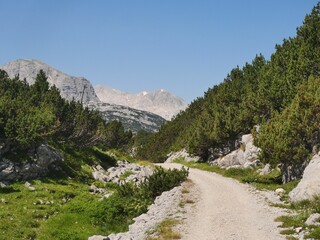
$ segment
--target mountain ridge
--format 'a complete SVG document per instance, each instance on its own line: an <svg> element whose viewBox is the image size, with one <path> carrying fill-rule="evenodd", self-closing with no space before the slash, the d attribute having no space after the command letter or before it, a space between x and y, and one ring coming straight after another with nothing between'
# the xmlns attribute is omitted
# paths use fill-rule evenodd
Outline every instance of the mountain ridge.
<svg viewBox="0 0 320 240"><path fill-rule="evenodd" d="M135 132L142 130L153 132L157 131L162 124L165 123L165 119L158 115L150 112L139 110L125 106L121 106L117 104L102 103L97 96L93 87L90 81L83 77L74 77L54 68L49 65L38 60L31 59L17 59L19 60L12 61L0 67L0 68L7 72L10 78L13 78L18 75L20 79L26 79L27 83L31 85L35 82L35 79L40 70L44 71L51 86L55 85L60 91L62 97L69 101L73 100L81 102L85 106L99 111L104 119L108 122L115 120L122 122L126 130L131 130Z"/></svg>
<svg viewBox="0 0 320 240"><path fill-rule="evenodd" d="M174 95L166 90L162 89L155 91L144 91L136 93L130 93L126 92L99 84L99 85L94 86L95 91L99 99L103 102L120 105L127 106L137 109L154 113L166 119L166 120L170 120L181 111L185 109L188 105L183 99Z"/></svg>

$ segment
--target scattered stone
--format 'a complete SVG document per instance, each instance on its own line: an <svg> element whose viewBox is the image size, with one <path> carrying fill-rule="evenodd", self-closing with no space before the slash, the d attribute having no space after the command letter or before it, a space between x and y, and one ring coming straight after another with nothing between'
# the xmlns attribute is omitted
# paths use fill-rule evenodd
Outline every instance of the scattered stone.
<svg viewBox="0 0 320 240"><path fill-rule="evenodd" d="M112 234L107 237L101 236L93 236L88 239L89 240L142 240L146 238L146 232L151 230L164 219L174 212L175 212L178 207L180 201L181 195L181 187L176 187L171 190L164 192L156 198L154 203L148 208L148 212L139 216L134 219L135 222L129 226L129 231L124 233Z"/></svg>
<svg viewBox="0 0 320 240"><path fill-rule="evenodd" d="M265 168L259 169L256 171L260 174L259 175L263 176L267 175L272 172L272 169L270 164L267 164L263 167Z"/></svg>
<svg viewBox="0 0 320 240"><path fill-rule="evenodd" d="M30 184L27 180L24 185L24 186L30 190L31 191L35 191L36 190L31 184L31 182Z"/></svg>
<svg viewBox="0 0 320 240"><path fill-rule="evenodd" d="M128 161L118 161L117 163L117 167L112 167L106 170L104 169L99 165L93 167L93 172L92 174L94 179L97 180L104 182L113 182L119 184L126 182L133 181L131 182L139 183L143 182L147 177L151 176L153 172L151 168L147 166L141 166L137 164L131 163L126 162ZM127 172L131 172L133 174L131 174L125 179L121 176Z"/></svg>
<svg viewBox="0 0 320 240"><path fill-rule="evenodd" d="M285 189L281 188L279 188L275 190L275 192L278 196L282 196L286 193Z"/></svg>
<svg viewBox="0 0 320 240"><path fill-rule="evenodd" d="M110 238L108 237L103 236L99 235L96 235L89 237L88 240L110 240Z"/></svg>
<svg viewBox="0 0 320 240"><path fill-rule="evenodd" d="M305 224L310 225L320 226L320 214L318 213L314 213L313 215L312 213L306 221Z"/></svg>
<svg viewBox="0 0 320 240"><path fill-rule="evenodd" d="M320 158L319 154L318 154L312 157L312 159L304 171L303 176L297 187L292 190L289 195L291 201L295 202L298 201L305 200L309 199L310 200L315 197L315 196L320 195L320 174L319 176L320 168Z"/></svg>
<svg viewBox="0 0 320 240"><path fill-rule="evenodd" d="M172 152L167 155L167 160L164 162L169 163L170 163L174 161L175 160L179 159L183 159L184 161L191 162L198 162L200 159L201 158L197 156L193 156L189 154L186 150L187 149L182 149L181 151L177 152Z"/></svg>
<svg viewBox="0 0 320 240"><path fill-rule="evenodd" d="M296 229L295 227L295 232L298 233L300 233L303 229L303 227L297 227Z"/></svg>
<svg viewBox="0 0 320 240"><path fill-rule="evenodd" d="M0 188L3 188L7 186L5 183L1 182L0 183Z"/></svg>
<svg viewBox="0 0 320 240"><path fill-rule="evenodd" d="M5 199L3 198L2 197L0 201L2 202L0 203L5 203L5 204L9 202Z"/></svg>
<svg viewBox="0 0 320 240"><path fill-rule="evenodd" d="M46 203L42 200L40 199L36 199L38 200L32 204L37 205L43 205Z"/></svg>
<svg viewBox="0 0 320 240"><path fill-rule="evenodd" d="M247 161L243 164L243 168L248 168L252 169L257 168L257 167L262 165L263 164L259 161L261 160L256 159L258 160L251 161L253 162Z"/></svg>

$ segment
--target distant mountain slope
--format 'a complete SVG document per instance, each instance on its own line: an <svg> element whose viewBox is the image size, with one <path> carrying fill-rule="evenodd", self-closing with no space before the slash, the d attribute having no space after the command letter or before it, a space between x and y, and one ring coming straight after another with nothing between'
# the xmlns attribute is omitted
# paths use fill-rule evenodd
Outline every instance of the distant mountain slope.
<svg viewBox="0 0 320 240"><path fill-rule="evenodd" d="M81 101L81 98L83 103L94 102L98 102L99 100L90 81L82 77L77 77L71 76L60 71L48 65L37 60L27 60L19 59L0 67L2 69L6 71L11 78L12 78L19 74L21 80L25 78L29 84L33 84L36 76L41 69L45 72L48 78L48 82L53 85L56 85L60 90L62 97L68 100L72 100L73 98L77 101Z"/></svg>
<svg viewBox="0 0 320 240"><path fill-rule="evenodd" d="M88 106L93 109L97 110L102 113L102 117L108 122L114 120L118 120L122 122L125 129L128 130L132 130L133 132L137 132L140 130L144 130L148 132L156 132L162 124L163 124L167 121L160 116L152 113L131 108L124 106L112 104L105 103L99 102L101 103L90 103Z"/></svg>
<svg viewBox="0 0 320 240"><path fill-rule="evenodd" d="M187 103L184 102L184 100L174 95L169 92L162 89L154 92L146 92L146 91L134 94L135 93L128 93L108 87L100 85L94 87L97 95L102 102L126 106L137 109L154 113L161 116L166 119L169 120L187 107Z"/></svg>
<svg viewBox="0 0 320 240"><path fill-rule="evenodd" d="M104 119L108 122L113 120L117 120L121 122L127 130L129 129L135 132L142 130L153 132L157 131L161 125L165 122L165 119L155 114L145 111L137 110L129 107L112 104L105 104L100 102L90 81L84 78L71 76L60 71L48 65L37 60L24 60L20 59L1 66L0 68L6 71L11 78L12 78L19 74L20 79L26 79L29 84L33 84L37 75L41 69L45 72L48 78L48 82L52 85L56 85L59 89L62 97L68 100L74 99L81 102L92 109L98 109L102 114Z"/></svg>

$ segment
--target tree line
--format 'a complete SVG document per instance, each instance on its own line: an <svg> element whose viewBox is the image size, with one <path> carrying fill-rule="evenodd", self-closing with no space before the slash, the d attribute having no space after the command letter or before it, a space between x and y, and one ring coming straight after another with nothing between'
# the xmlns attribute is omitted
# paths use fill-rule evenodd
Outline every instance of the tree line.
<svg viewBox="0 0 320 240"><path fill-rule="evenodd" d="M82 106L80 102L64 100L60 95L59 89L54 86L50 87L45 73L41 70L38 74L33 85L28 85L27 80L22 80L17 76L11 80L5 71L0 70L0 142L4 143L6 147L14 149L29 149L41 143L48 142L65 143L78 148L97 145L101 144L108 147L122 147L130 141L133 134L129 131L125 131L121 123L116 121L107 123L103 120L98 111L94 111Z"/></svg>
<svg viewBox="0 0 320 240"><path fill-rule="evenodd" d="M302 26L298 28L295 37L286 39L279 45L275 46L276 51L271 56L270 60L266 60L261 54L256 56L251 63L246 63L242 68L238 67L232 69L222 83L209 89L204 95L193 101L187 109L179 114L171 121L162 126L159 132L149 137L146 143L139 148L138 157L163 162L169 152L186 148L189 153L201 156L204 162L215 156L219 149L232 145L241 135L254 132L255 126L259 125L259 133L255 134L256 138L256 143L262 150L260 158L263 162L275 165L281 163L284 171L289 167L300 167L319 146L320 100L319 96L320 92L320 3L318 3L306 17Z"/></svg>

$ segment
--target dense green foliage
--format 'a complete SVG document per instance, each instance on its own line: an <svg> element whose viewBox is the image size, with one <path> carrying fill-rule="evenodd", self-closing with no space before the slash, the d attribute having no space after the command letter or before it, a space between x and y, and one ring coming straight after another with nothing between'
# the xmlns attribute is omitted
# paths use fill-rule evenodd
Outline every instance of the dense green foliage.
<svg viewBox="0 0 320 240"><path fill-rule="evenodd" d="M30 148L41 142L46 142L50 141L69 144L76 147L91 146L99 144L112 147L120 147L128 143L132 136L132 132L125 132L121 123L115 121L107 124L101 117L99 112L90 110L82 106L81 103L73 101L69 102L61 98L59 91L55 86L50 87L44 72L40 71L35 80L35 84L29 86L25 81L21 81L18 76L13 79L9 78L6 72L0 70L0 141L13 148L24 149Z"/></svg>
<svg viewBox="0 0 320 240"><path fill-rule="evenodd" d="M190 153L198 155L205 161L221 149L232 146L237 138L243 134L250 133L255 125L260 125L261 135L257 143L262 149L262 160L275 164L280 163L285 165L300 164L306 161L313 148L319 146L319 98L320 52L320 2L305 19L303 25L297 29L297 35L293 38L285 39L282 44L276 46L276 51L267 62L263 56L259 55L250 63L246 63L242 68L238 67L234 68L221 84L209 89L204 96L193 101L187 110L179 114L174 120L163 125L159 132L150 137L148 142L138 150L139 157L156 161L163 161L170 151L186 148Z"/></svg>

